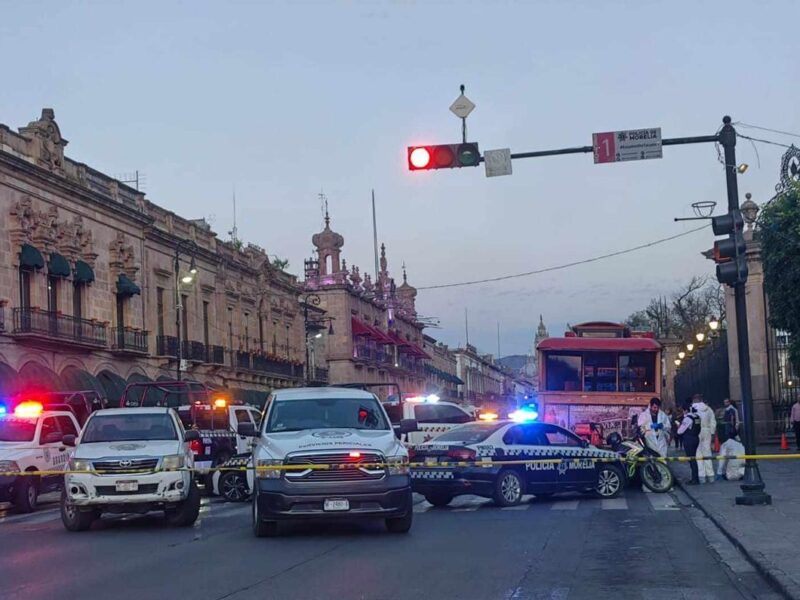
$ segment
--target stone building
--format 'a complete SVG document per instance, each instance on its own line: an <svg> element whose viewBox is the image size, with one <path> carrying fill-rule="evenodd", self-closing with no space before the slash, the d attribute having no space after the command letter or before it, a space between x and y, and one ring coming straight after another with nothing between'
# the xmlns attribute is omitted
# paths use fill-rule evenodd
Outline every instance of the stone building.
<svg viewBox="0 0 800 600"><path fill-rule="evenodd" d="M456 359L457 375L464 383L459 386L459 394L465 404L478 407L489 406L494 406L499 409L501 404L512 404L511 400L514 394L512 387L513 377L503 370L491 355L480 355L475 346L468 344L463 348L459 348L454 351Z"/></svg>
<svg viewBox="0 0 800 600"><path fill-rule="evenodd" d="M175 378L178 361L177 306L182 305L180 347L184 368L183 377L230 390L243 399L262 402L268 389L297 385L303 378L304 326L298 298L300 289L295 277L273 266L263 248L220 240L203 220L188 220L146 199L143 193L63 155L67 142L61 135L52 109L43 109L41 118L16 132L0 124L0 388L0 395L15 393L35 384L51 389L94 389L115 402L128 382ZM192 264L198 269L190 284L179 283ZM181 249L178 273L174 267L177 247Z"/></svg>
<svg viewBox="0 0 800 600"><path fill-rule="evenodd" d="M426 393L436 394L443 400L458 402L463 399L459 392L459 386L465 384L457 375L457 362L455 353L445 344L440 342L428 335L423 335L423 349L432 359L425 364L427 376Z"/></svg>
<svg viewBox="0 0 800 600"><path fill-rule="evenodd" d="M415 305L417 292L408 282L404 268L402 285L396 286L389 272L385 246L381 245L380 270L374 282L369 274L362 275L358 266L348 269L341 253L345 238L330 228L330 217L326 212L324 229L312 237L316 257L306 261L305 286L304 299L324 310L334 332L327 335L327 362L331 384L353 383L397 384L403 396L423 394L426 388L425 361L431 358L422 348L424 324L418 321ZM390 386L372 388L383 398L397 393Z"/></svg>

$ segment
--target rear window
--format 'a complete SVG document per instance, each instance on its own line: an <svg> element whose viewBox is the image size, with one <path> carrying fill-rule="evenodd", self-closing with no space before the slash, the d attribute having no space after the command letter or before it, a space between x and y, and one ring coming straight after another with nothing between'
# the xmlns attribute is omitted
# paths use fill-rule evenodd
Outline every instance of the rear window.
<svg viewBox="0 0 800 600"><path fill-rule="evenodd" d="M4 418L0 420L0 442L22 442L33 441L36 429L37 419L26 419Z"/></svg>
<svg viewBox="0 0 800 600"><path fill-rule="evenodd" d="M178 439L174 423L169 414L163 413L161 414L129 414L93 416L87 423L81 441L83 443L134 441L174 440Z"/></svg>
<svg viewBox="0 0 800 600"><path fill-rule="evenodd" d="M477 422L456 427L434 438L432 441L437 442L458 442L466 444L472 444L479 443L485 440L502 426L502 424L486 424Z"/></svg>

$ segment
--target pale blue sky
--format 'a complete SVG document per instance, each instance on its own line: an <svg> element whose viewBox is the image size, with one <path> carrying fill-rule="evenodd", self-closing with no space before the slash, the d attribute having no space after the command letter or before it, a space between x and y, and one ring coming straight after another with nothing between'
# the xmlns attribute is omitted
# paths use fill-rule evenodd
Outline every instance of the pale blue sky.
<svg viewBox="0 0 800 600"><path fill-rule="evenodd" d="M724 176L712 145L665 148L663 159L616 165L594 165L590 154L515 161L512 177L486 179L482 168L424 173L406 172L405 147L416 142L458 142L460 122L447 110L463 82L477 107L468 120L469 137L486 149L509 147L515 152L590 144L592 132L660 126L665 137L714 134L724 113L746 122L800 133L797 2L614 2L610 1L488 2L15 2L0 0L0 122L16 128L38 117L42 106L53 107L73 158L113 175L138 169L146 174L148 198L189 218L210 217L222 238L231 227L231 189L237 187L240 237L288 259L298 274L321 222L318 194L323 189L329 198L334 228L345 236L344 258L368 272L373 264L369 189L376 188L380 237L387 245L390 265L399 281L401 261L407 262L411 284L419 286L526 271L635 246L697 225L673 223L672 217L690 214L690 202L710 199L725 204ZM553 333L562 333L565 323L593 319L622 319L654 295L667 293L693 274L712 273L712 265L698 254L713 243L710 230L624 257L554 273L483 286L419 292L419 312L440 318L443 329L430 332L453 345L464 341L463 310L470 307L470 339L487 352L496 352L496 322L501 321L503 354L526 351L541 312ZM760 170L751 144L741 141L738 158L752 166L740 180L740 190L764 202L776 182L780 147L759 146ZM742 129L745 133L791 144L792 138Z"/></svg>

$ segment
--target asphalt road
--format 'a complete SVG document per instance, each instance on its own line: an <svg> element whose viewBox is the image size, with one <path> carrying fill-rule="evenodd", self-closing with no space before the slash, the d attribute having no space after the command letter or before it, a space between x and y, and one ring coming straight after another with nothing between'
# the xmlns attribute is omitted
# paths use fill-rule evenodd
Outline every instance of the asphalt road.
<svg viewBox="0 0 800 600"><path fill-rule="evenodd" d="M68 533L63 529L55 503L45 504L33 515L18 515L0 510L0 598L7 600L125 600L190 598L194 600L334 599L439 600L451 599L572 600L608 597L647 600L776 598L748 565L706 532L694 508L681 507L685 498L628 490L622 498L603 501L582 496L563 496L545 501L533 499L518 507L501 509L478 497L456 498L452 507L436 509L424 502L415 505L415 523L410 535L388 535L381 523L290 524L278 539L257 539L251 534L249 506L205 499L200 519L192 529L168 528L158 515L103 518L90 532Z"/></svg>

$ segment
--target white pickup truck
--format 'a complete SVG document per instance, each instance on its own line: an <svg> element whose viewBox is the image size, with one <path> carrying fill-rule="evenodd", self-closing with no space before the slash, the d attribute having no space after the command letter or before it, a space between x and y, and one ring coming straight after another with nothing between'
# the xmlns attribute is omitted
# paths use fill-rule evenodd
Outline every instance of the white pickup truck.
<svg viewBox="0 0 800 600"><path fill-rule="evenodd" d="M86 530L104 512L127 513L143 513L162 509L169 523L176 526L189 526L197 520L200 506L200 495L191 470L194 459L189 444L199 436L196 431L185 431L174 409L161 407L99 410L91 415L77 441L74 436L64 436L64 445L76 445L65 479L61 502L61 517L65 528L70 531Z"/></svg>
<svg viewBox="0 0 800 600"><path fill-rule="evenodd" d="M390 532L405 533L411 528L413 515L408 453L398 436L416 428L416 422L402 421L396 432L376 395L363 390L344 388L319 388L278 389L268 398L263 419L258 427L247 423L239 425L240 435L256 437L248 477L248 486L253 492L253 532L258 537L278 535L280 521L325 518L382 518Z"/></svg>
<svg viewBox="0 0 800 600"><path fill-rule="evenodd" d="M45 411L39 402L22 402L12 414L0 416L0 501L10 501L19 512L31 512L37 507L38 495L59 489L63 481L63 474L51 474L43 476L24 475L25 472L42 471L48 472L63 471L70 456L69 448L62 443L64 435L76 435L80 428L74 414L69 410Z"/></svg>
<svg viewBox="0 0 800 600"><path fill-rule="evenodd" d="M437 436L462 424L476 421L474 414L458 404L445 401L439 401L435 394L430 396L417 397L391 403L385 402L384 406L393 424L397 425L403 420L415 420L418 424L418 430L403 435L403 441L409 445L415 445L425 443Z"/></svg>

